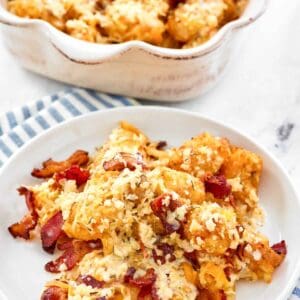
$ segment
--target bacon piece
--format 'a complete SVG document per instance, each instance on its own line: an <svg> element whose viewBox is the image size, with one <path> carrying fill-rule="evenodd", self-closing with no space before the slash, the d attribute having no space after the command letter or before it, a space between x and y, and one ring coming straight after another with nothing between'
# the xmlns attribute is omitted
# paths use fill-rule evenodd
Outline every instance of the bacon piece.
<svg viewBox="0 0 300 300"><path fill-rule="evenodd" d="M51 159L49 159L46 161L42 163L42 168L40 169L35 168L31 173L32 176L39 178L48 178L52 177L55 173L62 172L69 168L73 165L82 166L88 163L89 159L88 154L88 152L81 150L76 150L70 157L63 161L55 161Z"/></svg>
<svg viewBox="0 0 300 300"><path fill-rule="evenodd" d="M68 237L62 230L61 234L58 239L56 244L57 248L57 249L61 250L65 250L71 247L72 247L72 245L73 239Z"/></svg>
<svg viewBox="0 0 300 300"><path fill-rule="evenodd" d="M162 251L162 255L157 255L157 253L155 249L152 250L152 253L154 261L158 264L159 261L161 265L166 263L166 261L173 262L176 258L174 254L174 246L170 245L166 243L162 243L157 245L157 248Z"/></svg>
<svg viewBox="0 0 300 300"><path fill-rule="evenodd" d="M104 281L99 281L92 276L90 275L80 275L77 279L77 283L82 284L86 284L84 285L91 286L93 288L98 288L98 289L102 288L105 283Z"/></svg>
<svg viewBox="0 0 300 300"><path fill-rule="evenodd" d="M287 249L285 240L283 240L280 242L275 244L271 247L277 254L282 255L286 255L287 253Z"/></svg>
<svg viewBox="0 0 300 300"><path fill-rule="evenodd" d="M50 286L44 291L41 297L41 300L67 300L68 296L68 291L60 287L56 286Z"/></svg>
<svg viewBox="0 0 300 300"><path fill-rule="evenodd" d="M142 287L154 284L156 277L155 272L153 268L149 268L151 269L147 269L146 274L137 278L132 277L131 279L130 277L128 283L137 287L142 288Z"/></svg>
<svg viewBox="0 0 300 300"><path fill-rule="evenodd" d="M216 175L214 176L210 176L205 178L204 182L205 186L205 191L213 194L215 198L222 199L223 199L230 195L231 191L231 186L227 181L224 175Z"/></svg>
<svg viewBox="0 0 300 300"><path fill-rule="evenodd" d="M42 245L44 250L49 253L53 253L55 248L56 243L60 235L61 235L63 223L63 218L62 213L63 212L59 211L50 218L47 222L41 229L41 235Z"/></svg>
<svg viewBox="0 0 300 300"><path fill-rule="evenodd" d="M149 299L154 300L160 300L159 295L158 297L156 289L154 285L148 285L150 286L146 286L140 289L137 299L138 300L143 300L148 299L150 298L146 297L150 295L152 297Z"/></svg>
<svg viewBox="0 0 300 300"><path fill-rule="evenodd" d="M175 222L171 224L167 222L167 218L168 212L173 212L179 207L182 205L179 201L174 199L173 195L169 193L165 193L156 198L152 201L150 205L153 212L155 216L157 216L160 220L165 230L166 234L170 234L174 232L180 232L180 230L182 226L182 221L175 220Z"/></svg>
<svg viewBox="0 0 300 300"><path fill-rule="evenodd" d="M199 269L200 267L199 262L197 256L197 251L195 250L191 252L184 252L184 256L192 265L195 270Z"/></svg>
<svg viewBox="0 0 300 300"><path fill-rule="evenodd" d="M27 207L29 211L34 210L34 196L32 191L31 191L27 188L23 186L22 186L17 189L19 195L24 196L25 196L25 202Z"/></svg>
<svg viewBox="0 0 300 300"><path fill-rule="evenodd" d="M80 260L76 254L75 250L73 247L69 247L71 248L66 249L64 253L59 257L56 260L48 262L45 266L45 270L52 273L58 273L62 271L69 270L70 270L75 267L76 263Z"/></svg>
<svg viewBox="0 0 300 300"><path fill-rule="evenodd" d="M96 249L100 249L102 246L101 242L95 241L84 241L74 240L65 250L63 254L55 260L53 261L48 262L45 266L46 271L53 273L58 273L62 271L63 270L69 270L73 269L78 262L88 253Z"/></svg>
<svg viewBox="0 0 300 300"><path fill-rule="evenodd" d="M147 269L146 274L137 278L133 278L136 271L136 269L132 267L130 267L127 271L125 276L124 277L124 282L134 286L141 289L140 290L138 296L138 300L144 300L146 296L151 295L153 300L159 300L158 295L157 297L156 290L154 284L156 280L156 276L155 272L153 268Z"/></svg>
<svg viewBox="0 0 300 300"><path fill-rule="evenodd" d="M78 187L85 183L86 183L90 176L90 172L87 170L82 169L75 165L74 165L62 172L55 174L55 180L59 185L60 180L64 179L69 180L75 180Z"/></svg>
<svg viewBox="0 0 300 300"><path fill-rule="evenodd" d="M14 238L19 237L27 240L30 239L30 233L36 226L37 225L38 217L37 213L35 209L34 199L34 195L32 191L31 191L25 187L20 187L18 190L19 194L25 196L26 205L29 211L22 219L21 221L12 225L8 227L8 229L10 233Z"/></svg>
<svg viewBox="0 0 300 300"><path fill-rule="evenodd" d="M125 169L126 168L131 169L129 170L134 171L138 165L141 165L144 170L146 167L143 161L142 155L140 153L132 154L124 152L120 152L112 159L103 163L103 167L105 171L121 171Z"/></svg>
<svg viewBox="0 0 300 300"><path fill-rule="evenodd" d="M10 233L14 238L19 237L29 241L30 238L30 232L36 227L37 223L37 221L33 218L31 214L28 214L24 216L21 221L12 225L8 227L8 229Z"/></svg>

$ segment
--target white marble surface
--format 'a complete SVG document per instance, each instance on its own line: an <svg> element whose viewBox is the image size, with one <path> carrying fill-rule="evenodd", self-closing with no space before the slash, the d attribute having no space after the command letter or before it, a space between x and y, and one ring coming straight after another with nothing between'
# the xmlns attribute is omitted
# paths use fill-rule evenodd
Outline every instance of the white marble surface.
<svg viewBox="0 0 300 300"><path fill-rule="evenodd" d="M227 123L252 136L275 154L290 173L296 185L300 186L300 20L299 16L300 6L300 0L272 0L267 13L256 23L243 31L239 38L239 44L223 79L213 90L201 97L187 102L168 105L198 112ZM0 37L0 89L1 93L0 114L26 102L33 101L40 97L65 88L63 84L33 74L19 67L6 50Z"/></svg>

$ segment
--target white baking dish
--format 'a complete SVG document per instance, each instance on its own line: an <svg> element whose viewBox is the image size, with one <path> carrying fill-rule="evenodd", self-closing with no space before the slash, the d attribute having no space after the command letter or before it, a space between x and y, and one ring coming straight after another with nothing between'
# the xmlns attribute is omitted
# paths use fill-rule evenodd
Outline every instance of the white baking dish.
<svg viewBox="0 0 300 300"><path fill-rule="evenodd" d="M9 50L24 67L33 71L57 80L80 86L117 94L121 94L146 99L172 101L178 101L192 98L203 93L213 86L222 74L229 60L236 33L239 29L250 24L262 15L266 8L268 0L249 0L249 4L244 14L240 19L227 23L214 37L204 44L190 49L169 49L155 46L139 41L134 41L118 44L105 45L90 43L73 38L59 31L45 21L20 18L10 13L5 9L6 0L0 0L0 19L4 40Z"/></svg>

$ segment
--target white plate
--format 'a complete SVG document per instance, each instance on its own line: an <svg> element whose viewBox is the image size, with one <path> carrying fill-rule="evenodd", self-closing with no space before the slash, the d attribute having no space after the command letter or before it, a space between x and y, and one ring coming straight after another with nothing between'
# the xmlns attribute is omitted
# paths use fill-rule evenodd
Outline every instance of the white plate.
<svg viewBox="0 0 300 300"><path fill-rule="evenodd" d="M9 163L2 169L0 176L0 287L0 298L11 300L34 300L39 298L43 285L52 276L43 271L43 265L53 257L42 251L39 241L31 242L12 239L7 230L8 226L21 218L26 210L23 199L17 195L16 188L21 184L30 184L36 181L30 176L30 172L34 166L39 166L41 162L50 157L62 159L75 150L80 148L93 151L94 147L104 142L108 135L120 120L127 120L143 130L153 140L167 140L170 146L177 145L197 134L204 131L229 138L232 143L244 147L257 153L263 157L264 167L260 190L260 201L266 212L266 224L263 229L273 243L285 239L288 246L288 254L284 262L275 273L274 279L271 284L245 282L237 285L237 299L248 300L280 300L287 299L296 283L300 269L300 204L295 191L288 176L272 155L249 138L224 124L210 120L199 115L174 109L155 107L134 107L132 108L120 108L97 112L77 118L51 129L35 139L10 159Z"/></svg>

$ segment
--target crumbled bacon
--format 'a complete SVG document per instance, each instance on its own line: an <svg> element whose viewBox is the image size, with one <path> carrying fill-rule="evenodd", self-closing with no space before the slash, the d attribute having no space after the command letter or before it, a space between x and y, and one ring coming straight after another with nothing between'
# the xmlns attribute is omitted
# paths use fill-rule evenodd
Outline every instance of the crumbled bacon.
<svg viewBox="0 0 300 300"><path fill-rule="evenodd" d="M182 226L182 222L177 220L172 224L171 224L167 222L167 218L168 212L173 212L179 207L182 205L178 200L174 199L173 195L168 193L166 193L161 195L152 201L150 205L153 212L155 216L157 216L160 220L165 230L166 234L170 234L174 232L179 232Z"/></svg>
<svg viewBox="0 0 300 300"><path fill-rule="evenodd" d="M145 287L143 286L151 285L155 282L156 278L155 272L153 268L149 268L151 269L147 269L146 274L137 278L132 277L131 279L130 277L128 283L140 288Z"/></svg>
<svg viewBox="0 0 300 300"><path fill-rule="evenodd" d="M155 272L153 268L147 269L146 274L142 276L135 278L134 277L135 272L136 272L135 268L131 267L127 270L125 277L124 275L124 282L134 286L141 289L140 290L138 296L138 300L142 300L146 298L146 296L150 295L151 296L153 300L159 300L158 295L157 297L156 290L154 284L156 280L156 276Z"/></svg>
<svg viewBox="0 0 300 300"><path fill-rule="evenodd" d="M84 285L91 286L93 288L98 288L98 289L102 288L105 283L104 281L99 281L92 276L90 275L80 275L77 279L77 283L82 284L86 284Z"/></svg>
<svg viewBox="0 0 300 300"><path fill-rule="evenodd" d="M243 243L245 244L240 244L237 246L236 253L238 258L242 261L244 256L245 256L245 248L247 245L247 243Z"/></svg>
<svg viewBox="0 0 300 300"><path fill-rule="evenodd" d="M223 199L230 195L231 191L231 186L227 181L224 175L216 175L214 176L210 176L206 177L204 181L205 187L205 191L213 194L215 198L222 199Z"/></svg>
<svg viewBox="0 0 300 300"><path fill-rule="evenodd" d="M105 171L121 171L127 168L132 171L134 171L138 165L142 166L142 168L146 168L145 164L144 164L142 155L140 153L132 154L124 152L120 152L112 159L103 163L103 167Z"/></svg>
<svg viewBox="0 0 300 300"><path fill-rule="evenodd" d="M221 295L221 299L219 300L227 300L227 297L225 293L224 292L223 290L221 293L220 291Z"/></svg>
<svg viewBox="0 0 300 300"><path fill-rule="evenodd" d="M150 295L150 299L153 300L160 300L159 296L157 295L157 291L154 285L148 285L150 286L146 286L140 289L137 299L138 300L142 300L149 299L148 295L149 297Z"/></svg>
<svg viewBox="0 0 300 300"><path fill-rule="evenodd" d="M162 253L162 255L158 255L156 250L154 248L152 251L153 258L156 263L161 265L166 263L166 261L173 262L176 258L174 254L174 246L170 245L166 243L162 243L157 245L157 249L159 249Z"/></svg>
<svg viewBox="0 0 300 300"><path fill-rule="evenodd" d="M81 150L76 150L70 157L63 161L55 161L51 159L49 159L42 164L42 168L40 169L35 168L31 173L32 176L39 178L50 178L56 173L62 172L69 168L73 165L82 166L88 163L89 159L88 154L88 152Z"/></svg>
<svg viewBox="0 0 300 300"><path fill-rule="evenodd" d="M167 146L167 142L165 141L159 141L156 146L156 147L157 150L161 150L165 148Z"/></svg>
<svg viewBox="0 0 300 300"><path fill-rule="evenodd" d="M55 180L59 185L60 180L66 179L67 180L75 180L78 187L86 183L89 178L90 174L88 170L81 169L81 168L75 165L72 166L64 171L55 174Z"/></svg>
<svg viewBox="0 0 300 300"><path fill-rule="evenodd" d="M230 265L224 268L224 272L228 281L231 281L231 275L234 271L233 267L234 266Z"/></svg>
<svg viewBox="0 0 300 300"><path fill-rule="evenodd" d="M124 277L124 281L125 283L129 283L130 281L131 280L132 280L134 275L136 271L137 270L133 267L129 267L127 270L127 271Z"/></svg>
<svg viewBox="0 0 300 300"><path fill-rule="evenodd" d="M73 240L68 246L65 250L63 254L55 260L53 261L48 262L45 266L46 271L53 273L58 273L62 271L63 270L69 270L73 269L78 262L88 253L96 249L100 249L102 245L101 242L95 241L85 241Z"/></svg>
<svg viewBox="0 0 300 300"><path fill-rule="evenodd" d="M21 221L12 225L8 227L8 229L10 233L14 238L19 237L27 240L30 239L30 232L36 227L38 219L38 217L37 213L35 209L34 199L34 195L32 191L31 191L25 187L19 187L18 191L20 195L24 195L25 197L26 204L29 211L22 219Z"/></svg>
<svg viewBox="0 0 300 300"><path fill-rule="evenodd" d="M167 234L170 234L174 232L178 232L179 231L181 226L179 222L177 223L172 224L165 222L164 225L165 230Z"/></svg>
<svg viewBox="0 0 300 300"><path fill-rule="evenodd" d="M56 286L50 286L44 291L41 297L41 300L67 300L68 296L67 290L64 289L60 287Z"/></svg>
<svg viewBox="0 0 300 300"><path fill-rule="evenodd" d="M150 285L148 285L140 289L139 293L138 294L137 300L145 300L147 296L151 295L152 291L152 286Z"/></svg>
<svg viewBox="0 0 300 300"><path fill-rule="evenodd" d="M191 252L184 252L184 257L192 264L193 268L197 270L198 269L200 268L199 262L198 260L197 251L195 250Z"/></svg>
<svg viewBox="0 0 300 300"><path fill-rule="evenodd" d="M178 5L180 3L185 3L185 0L168 0L169 4L172 9L175 9Z"/></svg>
<svg viewBox="0 0 300 300"><path fill-rule="evenodd" d="M60 235L61 235L63 223L63 219L62 212L60 211L55 214L47 221L45 225L42 226L41 231L41 235L42 245L44 250L49 253L53 253L55 248L56 243Z"/></svg>
<svg viewBox="0 0 300 300"><path fill-rule="evenodd" d="M275 244L271 247L277 254L282 255L286 255L287 253L287 249L286 245L285 240L283 240L280 242Z"/></svg>
<svg viewBox="0 0 300 300"><path fill-rule="evenodd" d="M223 254L225 255L224 257L226 261L226 265L229 266L229 265L231 266L232 265L234 261L236 256L238 256L239 258L238 252L240 244L239 246L238 244L238 247L235 249L230 249L230 248L226 250L227 251Z"/></svg>
<svg viewBox="0 0 300 300"><path fill-rule="evenodd" d="M166 194L163 194L154 199L151 203L151 208L154 214L159 217L166 217L168 211L175 211L175 209L181 206L181 203L177 200L174 199L173 195L169 193L164 193Z"/></svg>

